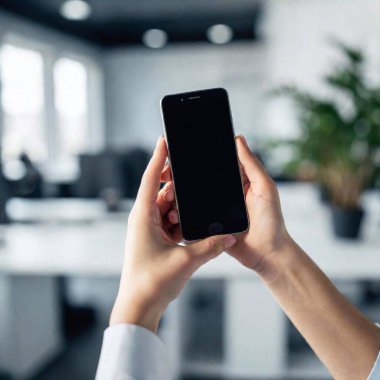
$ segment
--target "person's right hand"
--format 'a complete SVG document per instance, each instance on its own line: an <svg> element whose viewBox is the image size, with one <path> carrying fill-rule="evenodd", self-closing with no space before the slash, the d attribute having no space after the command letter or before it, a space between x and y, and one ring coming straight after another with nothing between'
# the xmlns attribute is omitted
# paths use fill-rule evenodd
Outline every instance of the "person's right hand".
<svg viewBox="0 0 380 380"><path fill-rule="evenodd" d="M257 158L251 152L244 137L239 135L236 140L238 155L240 161L248 214L249 214L250 224L248 231L237 235L237 243L230 249L227 252L247 267L254 270L267 279L272 279L278 275L275 262L282 251L288 246L293 243L286 229L281 209L280 201L276 185L267 173Z"/></svg>
<svg viewBox="0 0 380 380"><path fill-rule="evenodd" d="M276 186L274 182L265 170L258 159L250 150L243 136L237 136L236 141L238 156L240 162L247 209L249 215L250 223L249 229L246 232L234 235L238 239L233 247L227 250L228 253L239 261L245 266L256 271L265 280L271 281L279 275L281 266L279 261L283 252L287 248L296 246L287 232L282 214L279 196ZM162 179L166 181L171 179L171 175L170 166L166 166L162 175ZM172 223L178 223L178 215L176 210L172 210L169 216L176 216L173 221L169 218Z"/></svg>

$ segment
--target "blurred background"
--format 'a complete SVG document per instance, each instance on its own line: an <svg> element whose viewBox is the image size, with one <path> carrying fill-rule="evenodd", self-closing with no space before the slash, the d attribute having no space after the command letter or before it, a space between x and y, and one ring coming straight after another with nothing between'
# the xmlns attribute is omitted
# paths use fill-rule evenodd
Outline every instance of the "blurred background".
<svg viewBox="0 0 380 380"><path fill-rule="evenodd" d="M145 166L162 128L159 103L165 94L224 86L229 93L236 134L242 132L277 182L289 232L333 280L341 291L371 319L380 322L380 198L379 189L380 147L380 2L376 0L218 0L200 1L106 0L1 0L0 5L0 157L0 379L85 380L94 378L103 334L118 286L127 219ZM160 335L166 344L179 379L329 379L329 375L253 273L224 255L200 270L178 300L171 305L160 326Z"/></svg>

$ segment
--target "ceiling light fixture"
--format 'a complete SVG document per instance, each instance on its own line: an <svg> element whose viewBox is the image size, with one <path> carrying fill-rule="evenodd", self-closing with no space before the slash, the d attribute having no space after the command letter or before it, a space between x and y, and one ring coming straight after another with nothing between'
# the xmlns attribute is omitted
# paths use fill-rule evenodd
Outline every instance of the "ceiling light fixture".
<svg viewBox="0 0 380 380"><path fill-rule="evenodd" d="M167 34L164 30L158 29L150 29L146 31L145 31L142 37L143 44L150 48L161 48L166 45L168 39L168 35Z"/></svg>
<svg viewBox="0 0 380 380"><path fill-rule="evenodd" d="M223 44L227 43L231 41L233 37L233 32L230 26L223 24L215 24L217 25L210 26L207 30L206 35L209 41L215 44Z"/></svg>
<svg viewBox="0 0 380 380"><path fill-rule="evenodd" d="M90 15L92 11L91 5L85 1L81 0L66 0L61 6L60 10L60 14L65 18L69 20L79 21L87 19Z"/></svg>

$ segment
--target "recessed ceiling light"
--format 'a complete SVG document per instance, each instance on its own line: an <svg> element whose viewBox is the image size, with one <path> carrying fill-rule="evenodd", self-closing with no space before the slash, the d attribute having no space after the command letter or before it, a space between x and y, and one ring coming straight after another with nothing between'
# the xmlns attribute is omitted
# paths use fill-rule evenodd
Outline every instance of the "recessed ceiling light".
<svg viewBox="0 0 380 380"><path fill-rule="evenodd" d="M88 19L92 11L90 4L85 1L81 0L66 0L61 6L60 10L60 14L65 18L69 20L79 20L77 21Z"/></svg>
<svg viewBox="0 0 380 380"><path fill-rule="evenodd" d="M153 48L160 48L164 46L167 42L168 38L167 34L164 30L158 29L150 29L146 31L145 31L142 37L142 40L144 44L148 47Z"/></svg>
<svg viewBox="0 0 380 380"><path fill-rule="evenodd" d="M222 24L215 24L217 25L210 26L207 31L206 34L210 42L217 44L223 44L227 43L231 41L233 37L233 33L232 29L228 25Z"/></svg>

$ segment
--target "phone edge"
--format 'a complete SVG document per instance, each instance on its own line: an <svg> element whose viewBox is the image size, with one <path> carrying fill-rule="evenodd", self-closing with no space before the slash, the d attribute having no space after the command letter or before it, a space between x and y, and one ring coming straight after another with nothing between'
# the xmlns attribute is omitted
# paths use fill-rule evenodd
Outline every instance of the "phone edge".
<svg viewBox="0 0 380 380"><path fill-rule="evenodd" d="M166 95L160 99L160 108L161 118L168 155L168 159L171 167L171 162L169 142L168 143L167 135L166 126L163 113L163 103L164 99L168 97L186 95L194 93L204 92L214 90L221 90L226 93L227 100L228 110L231 122L232 129L234 141L236 159L237 161L240 178L241 185L247 221L247 228L241 231L233 232L227 234L235 235L247 232L250 227L250 220L245 197L242 174L238 154L236 142L237 137L235 132L234 123L228 91L222 87L216 87L214 88L198 90L180 93L170 94ZM171 170L173 184L173 188L175 193L175 200L178 214L181 233L185 241L191 242L213 236L224 235L224 233L220 234L211 235L203 237L196 239L186 239L183 233L179 207L178 208L177 194L175 186L175 180L173 171Z"/></svg>

